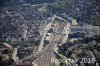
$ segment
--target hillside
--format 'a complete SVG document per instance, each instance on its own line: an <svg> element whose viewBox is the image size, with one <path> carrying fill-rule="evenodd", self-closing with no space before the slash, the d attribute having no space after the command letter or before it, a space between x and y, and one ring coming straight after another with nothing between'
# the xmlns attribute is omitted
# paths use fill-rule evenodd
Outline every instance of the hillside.
<svg viewBox="0 0 100 66"><path fill-rule="evenodd" d="M54 0L23 0L27 2L27 3L36 4L46 3L50 3L56 1Z"/></svg>
<svg viewBox="0 0 100 66"><path fill-rule="evenodd" d="M3 7L13 3L15 1L13 0L0 0L0 7Z"/></svg>
<svg viewBox="0 0 100 66"><path fill-rule="evenodd" d="M74 18L77 19L78 22L84 22L90 24L96 25L100 25L100 21L99 23L100 19L99 20L100 16L100 9L99 8L100 4L100 0L64 0L60 1L58 0L58 1L52 4L48 5L48 7L47 7L50 13L51 12L57 14L63 14L64 12L64 14Z"/></svg>

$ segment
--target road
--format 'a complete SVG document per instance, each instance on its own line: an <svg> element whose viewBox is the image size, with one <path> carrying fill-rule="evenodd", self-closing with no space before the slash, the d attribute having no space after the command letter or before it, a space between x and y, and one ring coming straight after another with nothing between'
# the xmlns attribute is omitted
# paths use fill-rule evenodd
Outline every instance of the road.
<svg viewBox="0 0 100 66"><path fill-rule="evenodd" d="M43 48L44 40L49 29L50 29L53 22L56 16L54 16L51 18L52 20L46 27L42 38L39 46L38 52L40 52Z"/></svg>
<svg viewBox="0 0 100 66"><path fill-rule="evenodd" d="M58 21L53 20L56 18L58 18L60 17L55 16L53 17L52 18L52 23L54 23L54 21L55 21L57 25L54 30L54 31L51 36L51 40L49 42L49 46L48 44L46 48L42 50L42 48L41 47L43 47L44 42L43 44L44 38L47 36L45 36L47 32L47 28L44 33L45 33L43 38L42 38L40 46L41 50L40 48L39 51L37 54L33 55L30 56L21 60L21 61L25 62L23 61L30 61L34 63L35 64L36 64L36 65L37 66L50 66L51 64L50 60L51 62L51 58L55 58L54 49L55 45L57 45L57 42L62 41L65 35L63 33L64 28L67 24L67 22L65 23ZM57 66L59 66L58 64ZM60 18L60 19L61 19L62 18ZM49 28L50 30L50 27ZM32 66L35 66L34 65Z"/></svg>
<svg viewBox="0 0 100 66"><path fill-rule="evenodd" d="M37 60L36 60L33 62L39 65L37 66L49 66L50 64L51 57L54 58L55 56L54 55L53 48L55 45L55 41L52 39L50 42L50 43L47 49L43 54L44 55L39 56ZM55 37L54 33L52 38L55 38L54 35Z"/></svg>
<svg viewBox="0 0 100 66"><path fill-rule="evenodd" d="M50 29L53 22L56 16L55 14L53 17L47 19L51 19L52 21L48 24L44 30L44 33L42 39L41 39L39 47L37 52L36 55L33 55L33 54L27 57L20 60L20 62L25 61L32 61L36 59L37 57L42 55L45 51L46 50L48 49L44 49L43 51L44 40L46 36L48 30Z"/></svg>
<svg viewBox="0 0 100 66"><path fill-rule="evenodd" d="M12 56L14 56L12 58L14 59L15 63L18 63L19 59L17 56L17 54L18 48L14 48Z"/></svg>
<svg viewBox="0 0 100 66"><path fill-rule="evenodd" d="M52 58L56 58L54 52L54 48L58 41L61 41L64 37L64 35L62 34L65 24L62 22L57 22L57 27L55 28L54 35L53 33L50 41L50 43L47 48L44 52L43 55L37 57L39 58L32 62L35 64L37 65L36 66L52 66L50 65L52 65L51 60ZM34 66L35 66L36 65L33 65ZM57 66L59 66L58 64Z"/></svg>

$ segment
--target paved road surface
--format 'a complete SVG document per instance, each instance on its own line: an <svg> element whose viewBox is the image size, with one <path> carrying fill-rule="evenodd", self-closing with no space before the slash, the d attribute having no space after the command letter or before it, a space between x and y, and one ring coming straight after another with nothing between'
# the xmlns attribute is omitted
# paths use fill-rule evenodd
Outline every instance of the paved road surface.
<svg viewBox="0 0 100 66"><path fill-rule="evenodd" d="M32 62L38 65L36 66L49 66L53 63L51 63L51 58L55 58L54 49L56 43L57 45L57 41L58 41L62 40L60 39L64 37L63 34L60 33L63 32L64 26L64 24L60 22L59 21L56 28L56 32L52 35L50 43L48 46L46 50L43 54L44 55L39 56L38 59L37 59L34 61ZM57 64L57 66L58 66L58 65Z"/></svg>
<svg viewBox="0 0 100 66"><path fill-rule="evenodd" d="M41 40L39 47L38 52L42 51L44 42L44 40L48 31L51 27L52 24L56 16L53 16L51 19L53 20L46 26L45 31Z"/></svg>
<svg viewBox="0 0 100 66"><path fill-rule="evenodd" d="M65 24L62 22L58 22L60 21L56 22L57 24L56 28L55 29L53 34L52 32L51 41L50 39L50 44L48 45L47 46L44 50L41 51L40 49L41 53L40 51L39 53L35 55L31 55L31 56L24 59L22 60L28 60L34 63L36 63L37 66L50 66L51 64L50 60L51 62L51 58L55 58L54 49L54 48L57 43L57 41L61 41L64 37L63 32L62 34ZM54 21L54 17L53 19L52 23ZM59 66L58 64L57 66ZM66 23L67 25L67 22ZM44 36L45 38L45 35ZM41 45L42 47L42 44Z"/></svg>

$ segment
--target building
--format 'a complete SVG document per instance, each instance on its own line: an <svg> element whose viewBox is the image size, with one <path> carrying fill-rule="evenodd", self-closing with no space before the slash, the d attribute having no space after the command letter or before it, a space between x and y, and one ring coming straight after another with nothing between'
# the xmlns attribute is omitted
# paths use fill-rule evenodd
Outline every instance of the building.
<svg viewBox="0 0 100 66"><path fill-rule="evenodd" d="M78 25L77 20L71 17L68 17L67 19L68 23L69 21L71 25Z"/></svg>
<svg viewBox="0 0 100 66"><path fill-rule="evenodd" d="M47 33L46 36L45 40L50 40L51 34L52 33Z"/></svg>
<svg viewBox="0 0 100 66"><path fill-rule="evenodd" d="M67 36L70 38L84 38L85 37L85 33L84 33L76 32L78 33L70 34Z"/></svg>
<svg viewBox="0 0 100 66"><path fill-rule="evenodd" d="M13 47L12 46L6 43L3 43L3 45L7 48L11 49L12 51Z"/></svg>

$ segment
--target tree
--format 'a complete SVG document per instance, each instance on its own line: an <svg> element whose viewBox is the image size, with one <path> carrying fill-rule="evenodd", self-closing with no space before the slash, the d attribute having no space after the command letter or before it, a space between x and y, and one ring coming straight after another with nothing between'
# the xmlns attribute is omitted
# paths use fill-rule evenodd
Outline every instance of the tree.
<svg viewBox="0 0 100 66"><path fill-rule="evenodd" d="M5 6L14 2L16 0L0 0L0 7L1 7Z"/></svg>
<svg viewBox="0 0 100 66"><path fill-rule="evenodd" d="M36 40L38 41L35 41L35 46L38 46L40 44L40 40Z"/></svg>
<svg viewBox="0 0 100 66"><path fill-rule="evenodd" d="M45 45L49 44L49 40L44 40L44 45Z"/></svg>

